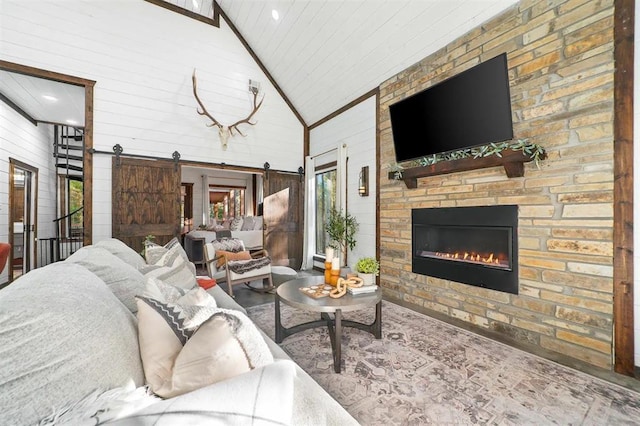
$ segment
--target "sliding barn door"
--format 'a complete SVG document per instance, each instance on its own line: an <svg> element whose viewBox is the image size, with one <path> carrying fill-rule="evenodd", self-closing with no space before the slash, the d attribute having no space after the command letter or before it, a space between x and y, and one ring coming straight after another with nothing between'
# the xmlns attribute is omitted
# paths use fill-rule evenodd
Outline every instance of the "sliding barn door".
<svg viewBox="0 0 640 426"><path fill-rule="evenodd" d="M303 242L303 211L304 187L300 175L283 173L269 172L264 179L264 207L263 212L265 227L265 247L272 259L272 264L288 266L297 270L301 267Z"/></svg>
<svg viewBox="0 0 640 426"><path fill-rule="evenodd" d="M121 240L138 252L142 249L143 241L147 235L154 235L156 244L164 244L175 236L179 236L181 181L180 168L170 161L156 161L122 158L118 160L114 157L112 167L113 194L112 229L112 236Z"/></svg>

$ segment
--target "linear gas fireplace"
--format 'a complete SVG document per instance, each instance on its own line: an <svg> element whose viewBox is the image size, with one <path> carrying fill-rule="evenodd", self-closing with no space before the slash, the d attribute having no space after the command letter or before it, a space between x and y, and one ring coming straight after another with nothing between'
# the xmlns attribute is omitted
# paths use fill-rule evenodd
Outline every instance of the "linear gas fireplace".
<svg viewBox="0 0 640 426"><path fill-rule="evenodd" d="M495 290L518 294L517 238L518 208L515 204L498 206L412 209L412 244L413 248L412 271L416 273L450 280Z"/></svg>

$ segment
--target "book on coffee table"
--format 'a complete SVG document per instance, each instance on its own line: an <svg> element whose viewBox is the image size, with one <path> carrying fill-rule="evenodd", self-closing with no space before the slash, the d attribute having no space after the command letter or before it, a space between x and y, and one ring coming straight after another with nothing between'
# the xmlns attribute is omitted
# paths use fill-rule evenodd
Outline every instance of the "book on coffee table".
<svg viewBox="0 0 640 426"><path fill-rule="evenodd" d="M366 294L368 294L376 291L378 287L377 285L367 285L369 286L365 286L354 288L348 287L348 292L353 295Z"/></svg>

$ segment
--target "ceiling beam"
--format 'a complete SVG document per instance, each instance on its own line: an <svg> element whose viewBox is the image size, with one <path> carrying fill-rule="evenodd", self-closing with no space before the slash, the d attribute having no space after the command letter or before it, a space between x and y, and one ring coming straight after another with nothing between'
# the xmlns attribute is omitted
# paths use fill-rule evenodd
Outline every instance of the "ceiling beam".
<svg viewBox="0 0 640 426"><path fill-rule="evenodd" d="M260 68L294 114L306 131L307 125L302 117L290 100L272 76L271 74L240 32L216 1L214 1L214 6L227 24Z"/></svg>
<svg viewBox="0 0 640 426"><path fill-rule="evenodd" d="M38 121L35 119L25 111L12 101L6 96L4 94L0 93L0 100L7 104L7 105L13 109L19 114L34 125L34 126L38 126Z"/></svg>
<svg viewBox="0 0 640 426"><path fill-rule="evenodd" d="M144 0L153 4L188 17L213 26L219 28L219 15L218 10L219 7L215 1L213 3L213 17L208 17L194 12L163 0Z"/></svg>

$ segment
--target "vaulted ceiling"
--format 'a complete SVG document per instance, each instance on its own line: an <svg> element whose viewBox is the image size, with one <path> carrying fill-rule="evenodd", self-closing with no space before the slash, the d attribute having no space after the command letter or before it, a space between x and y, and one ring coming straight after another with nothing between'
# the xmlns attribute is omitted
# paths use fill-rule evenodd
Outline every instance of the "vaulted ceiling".
<svg viewBox="0 0 640 426"><path fill-rule="evenodd" d="M382 82L424 58L518 1L516 0L217 0L222 13L238 31L306 123L311 125L375 88ZM14 101L37 120L83 125L83 92L78 98L72 91L73 87L42 79L38 81L11 73L4 73L0 79L0 92ZM156 3L170 4L199 17L213 18L213 0L146 0ZM41 94L48 94L59 99L74 98L68 102L54 102L32 94L37 90ZM278 15L278 19L274 19L274 10Z"/></svg>
<svg viewBox="0 0 640 426"><path fill-rule="evenodd" d="M219 6L249 45L307 124L311 125L376 87L384 81L427 56L513 4L515 0L218 0ZM211 0L166 0L175 5L205 16L212 16ZM278 20L273 15L274 9L278 15Z"/></svg>

